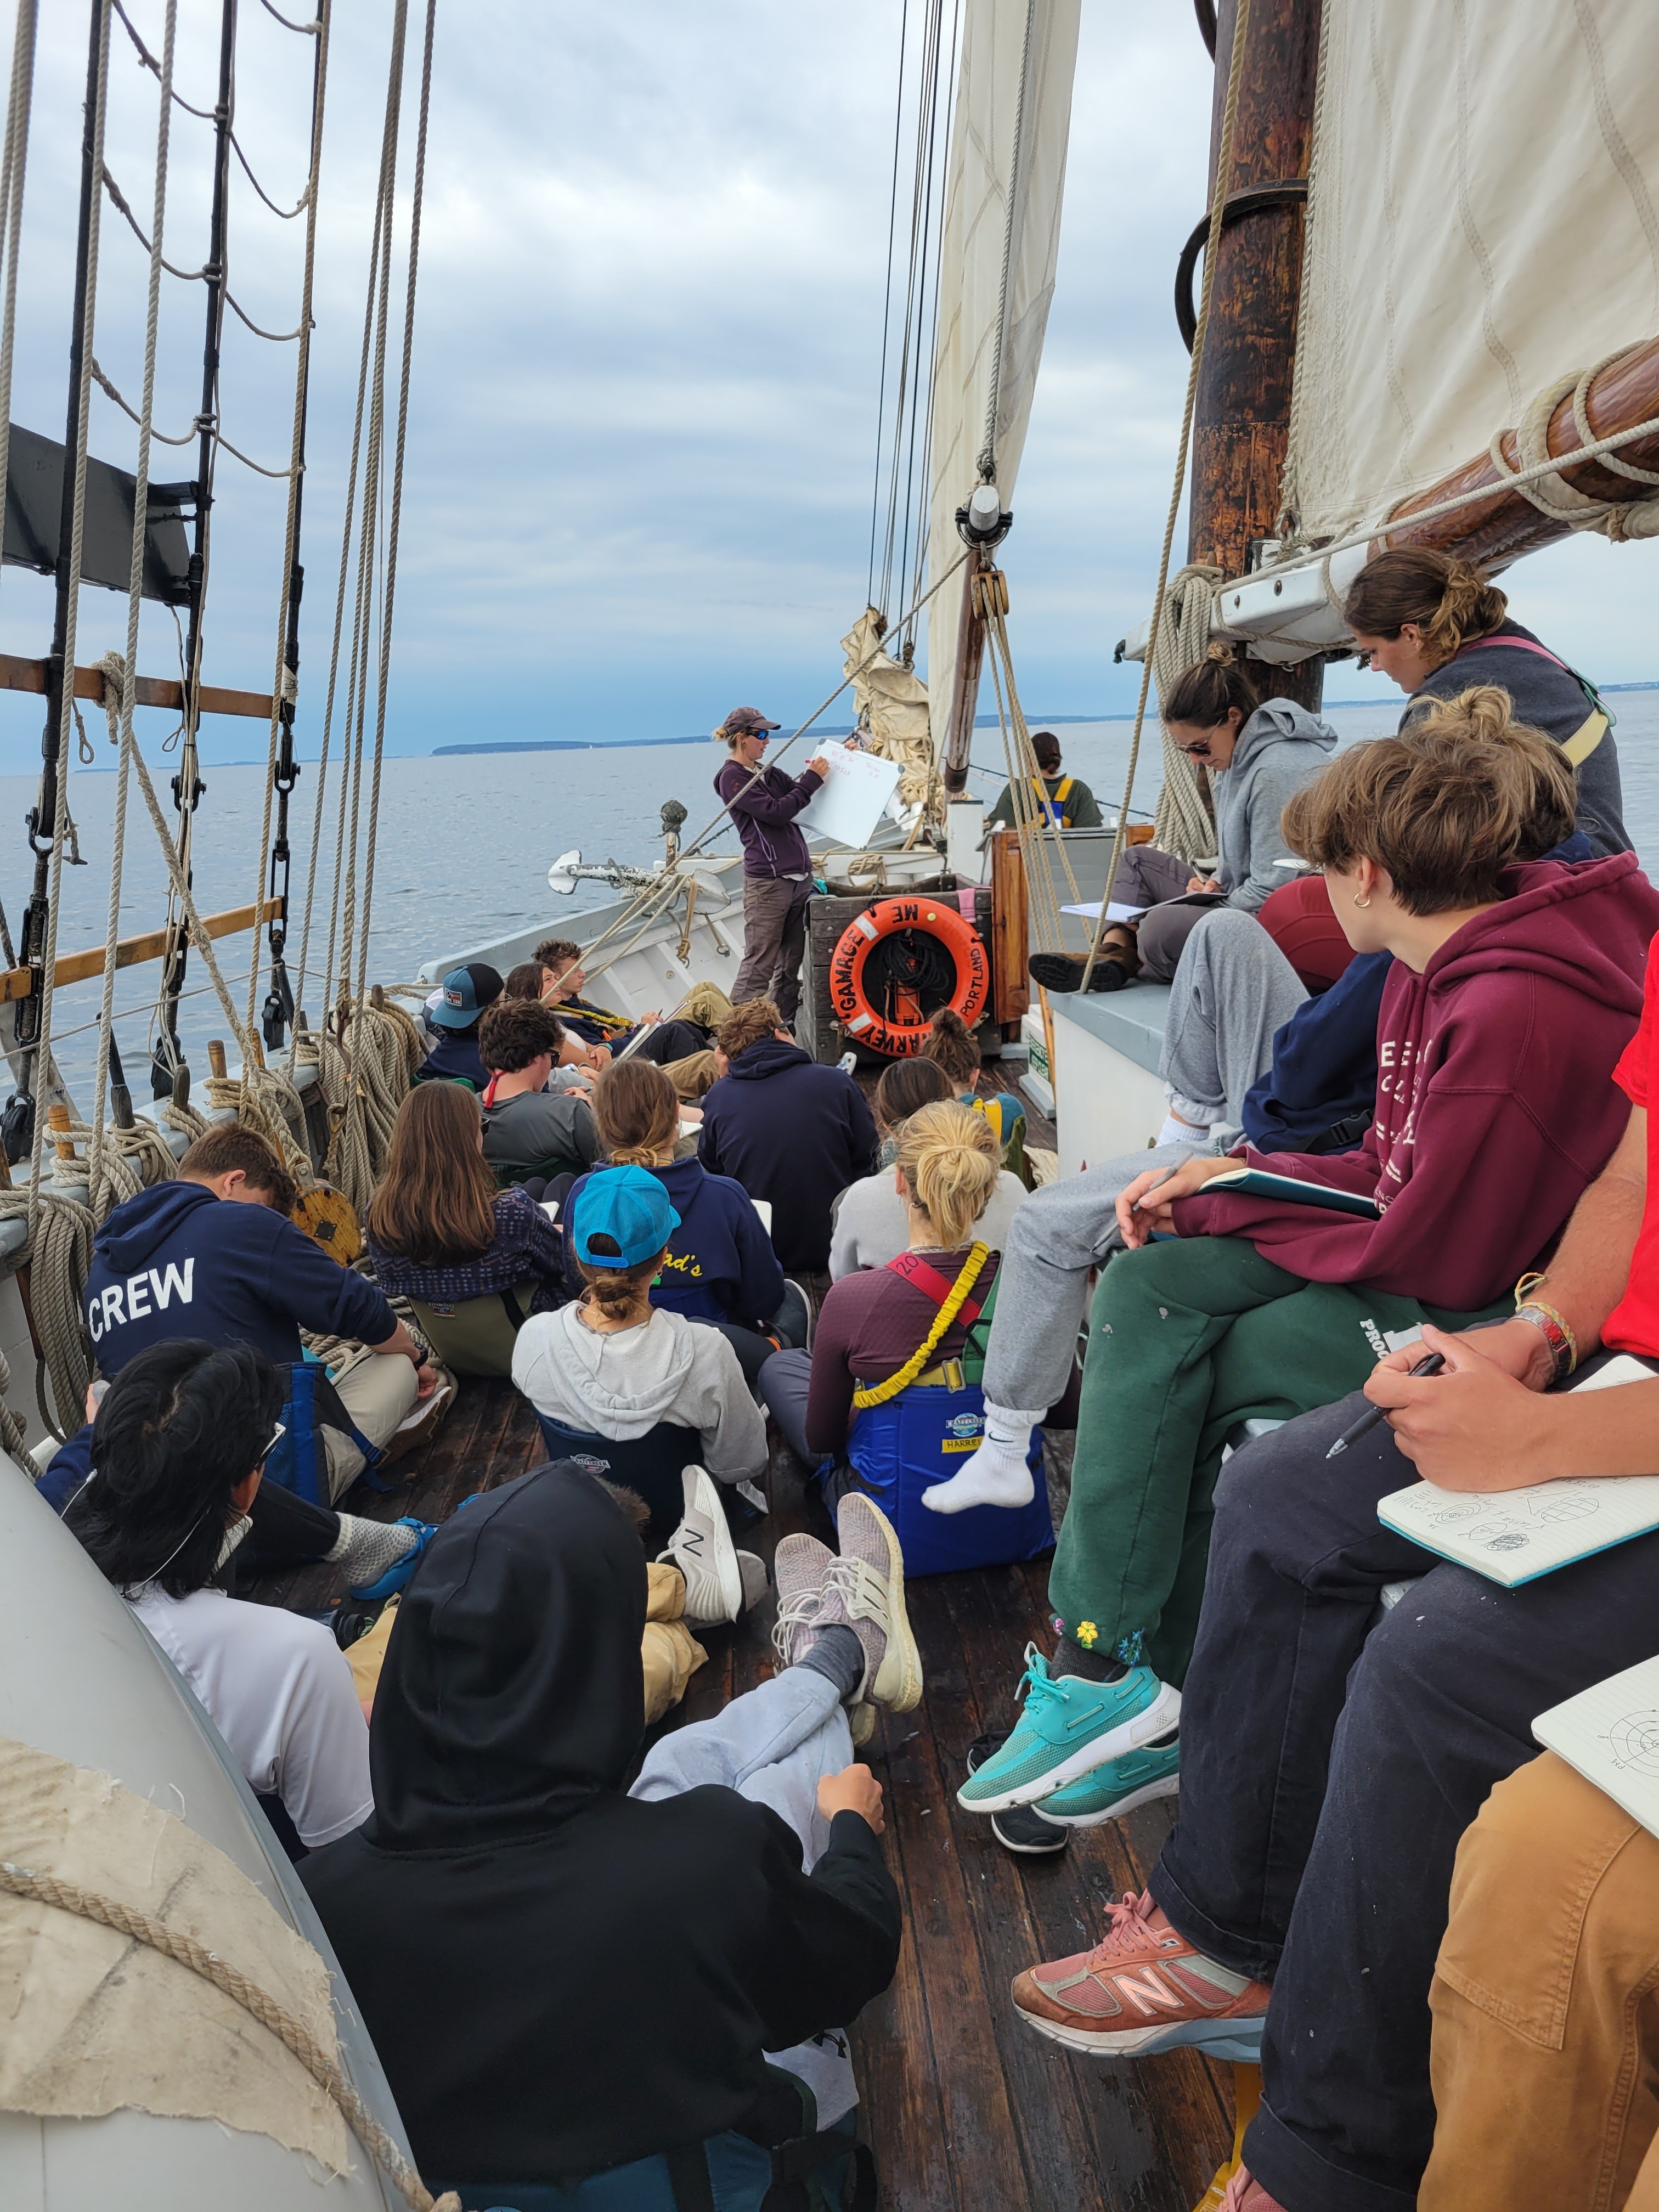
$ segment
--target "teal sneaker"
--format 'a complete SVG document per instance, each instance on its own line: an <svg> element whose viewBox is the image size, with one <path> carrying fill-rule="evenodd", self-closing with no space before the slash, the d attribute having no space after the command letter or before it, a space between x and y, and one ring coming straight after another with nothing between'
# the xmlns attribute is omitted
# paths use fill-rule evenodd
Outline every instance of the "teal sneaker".
<svg viewBox="0 0 1659 2212"><path fill-rule="evenodd" d="M1027 1645L1020 1718L1000 1750L969 1776L957 1793L957 1802L967 1811L988 1815L1045 1799L1109 1761L1170 1732L1178 1723L1181 1697L1148 1667L1135 1667L1114 1682L1091 1682L1074 1676L1054 1677L1036 1645Z"/></svg>
<svg viewBox="0 0 1659 2212"><path fill-rule="evenodd" d="M1099 1766L1057 1793L1041 1801L1036 1808L1044 1819L1066 1826L1092 1826L1119 1817L1144 1804L1177 1794L1179 1779L1179 1742L1174 1740L1128 1751Z"/></svg>

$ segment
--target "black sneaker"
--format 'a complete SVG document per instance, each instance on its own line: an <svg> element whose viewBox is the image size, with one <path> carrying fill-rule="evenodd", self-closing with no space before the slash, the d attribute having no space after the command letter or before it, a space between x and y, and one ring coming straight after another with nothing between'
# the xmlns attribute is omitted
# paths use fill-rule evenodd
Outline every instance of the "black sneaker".
<svg viewBox="0 0 1659 2212"><path fill-rule="evenodd" d="M1018 1808L992 1815L990 1825L998 1841L1012 1852L1030 1856L1048 1856L1065 1850L1070 1837L1069 1827L1047 1819L1034 1805ZM1006 1733L998 1735L988 1734L976 1738L969 1748L966 1762L969 1774L1002 1747Z"/></svg>

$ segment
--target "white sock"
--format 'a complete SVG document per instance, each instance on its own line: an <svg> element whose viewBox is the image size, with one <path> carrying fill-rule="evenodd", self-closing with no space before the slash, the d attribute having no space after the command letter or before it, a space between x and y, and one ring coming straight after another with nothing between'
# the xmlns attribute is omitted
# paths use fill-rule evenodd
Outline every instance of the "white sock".
<svg viewBox="0 0 1659 2212"><path fill-rule="evenodd" d="M1045 1409L1027 1412L1000 1407L988 1401L985 1408L985 1431L980 1445L950 1480L923 1491L922 1504L930 1510L949 1515L986 1504L1015 1510L1030 1502L1034 1493L1033 1478L1027 1461L1032 1431Z"/></svg>
<svg viewBox="0 0 1659 2212"><path fill-rule="evenodd" d="M1205 1141L1208 1134L1207 1126L1197 1126L1185 1121L1171 1111L1166 1115L1153 1143L1158 1147L1177 1144L1199 1145Z"/></svg>

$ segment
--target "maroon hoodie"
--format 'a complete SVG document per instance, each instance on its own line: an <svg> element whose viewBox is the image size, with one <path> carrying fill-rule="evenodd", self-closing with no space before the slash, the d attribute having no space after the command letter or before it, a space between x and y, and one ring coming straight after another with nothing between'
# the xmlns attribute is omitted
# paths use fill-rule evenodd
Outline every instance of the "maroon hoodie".
<svg viewBox="0 0 1659 2212"><path fill-rule="evenodd" d="M1437 951L1420 975L1396 958L1379 1007L1376 1118L1357 1152L1319 1157L1239 1150L1252 1166L1376 1197L1384 1211L1376 1223L1307 1206L1217 1194L1178 1200L1174 1213L1180 1235L1243 1235L1273 1261L1311 1281L1358 1282L1456 1311L1471 1311L1500 1299L1554 1241L1583 1191L1610 1158L1631 1110L1611 1073L1639 1021L1647 945L1659 927L1659 895L1630 853L1579 865L1534 862L1505 872L1504 902L1472 919Z"/></svg>

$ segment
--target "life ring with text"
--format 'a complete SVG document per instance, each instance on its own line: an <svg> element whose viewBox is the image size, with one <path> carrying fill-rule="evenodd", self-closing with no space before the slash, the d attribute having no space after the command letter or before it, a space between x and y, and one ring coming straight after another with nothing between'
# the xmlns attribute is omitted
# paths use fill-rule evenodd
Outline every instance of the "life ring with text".
<svg viewBox="0 0 1659 2212"><path fill-rule="evenodd" d="M834 1018L853 1041L895 1059L920 1054L931 1032L928 1018L894 1022L877 1011L864 987L864 967L872 950L884 939L902 931L916 930L937 939L955 963L956 985L948 1003L971 1030L979 1019L989 995L989 961L984 941L956 907L935 896L919 896L883 899L854 918L840 938L829 962L829 990Z"/></svg>

